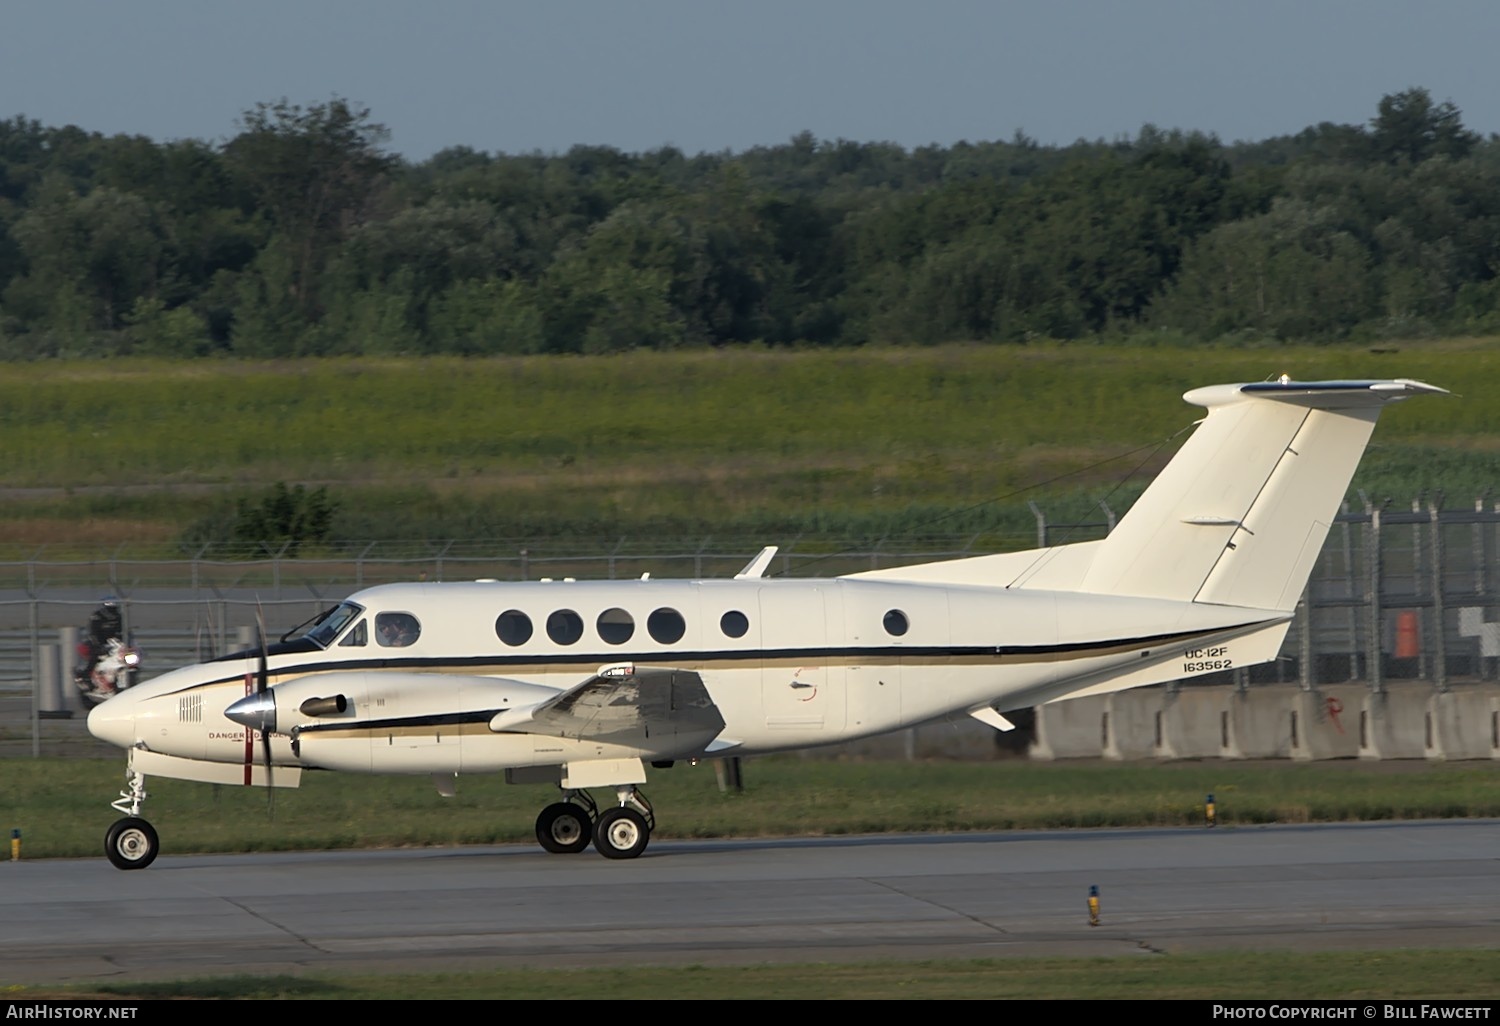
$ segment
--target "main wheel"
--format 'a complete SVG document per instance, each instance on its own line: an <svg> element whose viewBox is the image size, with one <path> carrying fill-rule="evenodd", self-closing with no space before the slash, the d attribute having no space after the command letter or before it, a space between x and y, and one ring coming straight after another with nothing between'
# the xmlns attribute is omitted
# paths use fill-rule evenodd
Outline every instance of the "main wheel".
<svg viewBox="0 0 1500 1026"><path fill-rule="evenodd" d="M146 820L134 817L128 817L117 821L110 827L106 835L105 852L110 862L117 868L124 870L141 869L151 865L159 851L159 841L156 831Z"/></svg>
<svg viewBox="0 0 1500 1026"><path fill-rule="evenodd" d="M559 802L547 806L539 815L536 822L536 837L541 846L550 853L577 853L587 849L591 839L592 822L587 811L580 806L567 802Z"/></svg>
<svg viewBox="0 0 1500 1026"><path fill-rule="evenodd" d="M650 830L644 817L634 809L626 807L615 807L602 814L594 827L594 842L597 851L606 858L617 859L634 859L645 850L650 838Z"/></svg>

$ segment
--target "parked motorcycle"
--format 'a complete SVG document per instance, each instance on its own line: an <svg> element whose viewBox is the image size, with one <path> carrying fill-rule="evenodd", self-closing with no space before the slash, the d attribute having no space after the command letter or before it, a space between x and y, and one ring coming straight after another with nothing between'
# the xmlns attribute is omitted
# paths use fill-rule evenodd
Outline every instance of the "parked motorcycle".
<svg viewBox="0 0 1500 1026"><path fill-rule="evenodd" d="M85 639L79 643L79 665L75 668L74 681L87 704L96 705L134 685L137 681L142 659L140 650L123 638L122 618L117 603L107 599L91 616Z"/></svg>
<svg viewBox="0 0 1500 1026"><path fill-rule="evenodd" d="M89 704L97 704L134 685L141 663L141 653L136 647L126 644L121 638L110 638L107 643L104 654L90 666L84 665L75 676L75 682Z"/></svg>

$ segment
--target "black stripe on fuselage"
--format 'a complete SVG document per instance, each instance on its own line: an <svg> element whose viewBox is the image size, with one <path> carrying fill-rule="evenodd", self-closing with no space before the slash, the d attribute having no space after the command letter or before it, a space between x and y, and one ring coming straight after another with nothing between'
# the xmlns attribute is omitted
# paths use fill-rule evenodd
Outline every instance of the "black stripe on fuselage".
<svg viewBox="0 0 1500 1026"><path fill-rule="evenodd" d="M1281 621L1277 618L1167 634L1037 646L886 646L878 648L834 647L773 649L757 648L727 650L634 652L627 650L542 654L498 653L467 657L424 657L353 659L301 663L270 668L270 674L279 677L302 676L330 671L439 670L485 669L495 673L510 670L545 672L547 668L580 665L592 668L613 663L665 662L710 667L715 663L790 660L813 663L843 661L859 664L877 661L915 662L962 659L1023 662L1056 661L1056 657L1082 658L1133 649L1185 643L1212 636L1266 626ZM243 672L203 682L195 687L242 680Z"/></svg>
<svg viewBox="0 0 1500 1026"><path fill-rule="evenodd" d="M301 725L296 728L299 734L323 731L352 730L374 730L425 727L458 726L482 723L487 725L496 714L507 710L502 708L487 710L477 710L459 713L430 714L408 717L397 717L374 720L334 721Z"/></svg>

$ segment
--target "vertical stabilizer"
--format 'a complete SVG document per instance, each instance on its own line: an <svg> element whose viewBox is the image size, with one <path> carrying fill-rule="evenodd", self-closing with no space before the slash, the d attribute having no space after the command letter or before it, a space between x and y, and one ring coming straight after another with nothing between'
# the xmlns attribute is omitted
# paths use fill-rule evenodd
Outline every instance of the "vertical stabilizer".
<svg viewBox="0 0 1500 1026"><path fill-rule="evenodd" d="M1282 381L1213 386L1186 392L1184 400L1208 408L1208 417L1097 550L1079 587L1081 591L1291 610L1299 598L1383 405L1413 395L1445 391L1410 379L1296 382Z"/></svg>

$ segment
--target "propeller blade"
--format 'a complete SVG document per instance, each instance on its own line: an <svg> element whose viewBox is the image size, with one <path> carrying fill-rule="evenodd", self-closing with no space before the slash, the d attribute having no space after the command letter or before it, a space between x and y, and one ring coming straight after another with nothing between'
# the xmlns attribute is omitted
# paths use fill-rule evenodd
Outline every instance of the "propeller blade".
<svg viewBox="0 0 1500 1026"><path fill-rule="evenodd" d="M257 607L257 637L259 653L259 659L257 683L257 692L264 692L268 686L268 653L263 612L258 602Z"/></svg>
<svg viewBox="0 0 1500 1026"><path fill-rule="evenodd" d="M257 599L257 628L259 655L256 688L257 695L266 695L268 688L268 654L263 609ZM274 773L269 729L261 732L263 758L267 777L267 787L268 817L274 820ZM274 714L274 698L271 698L271 706Z"/></svg>

